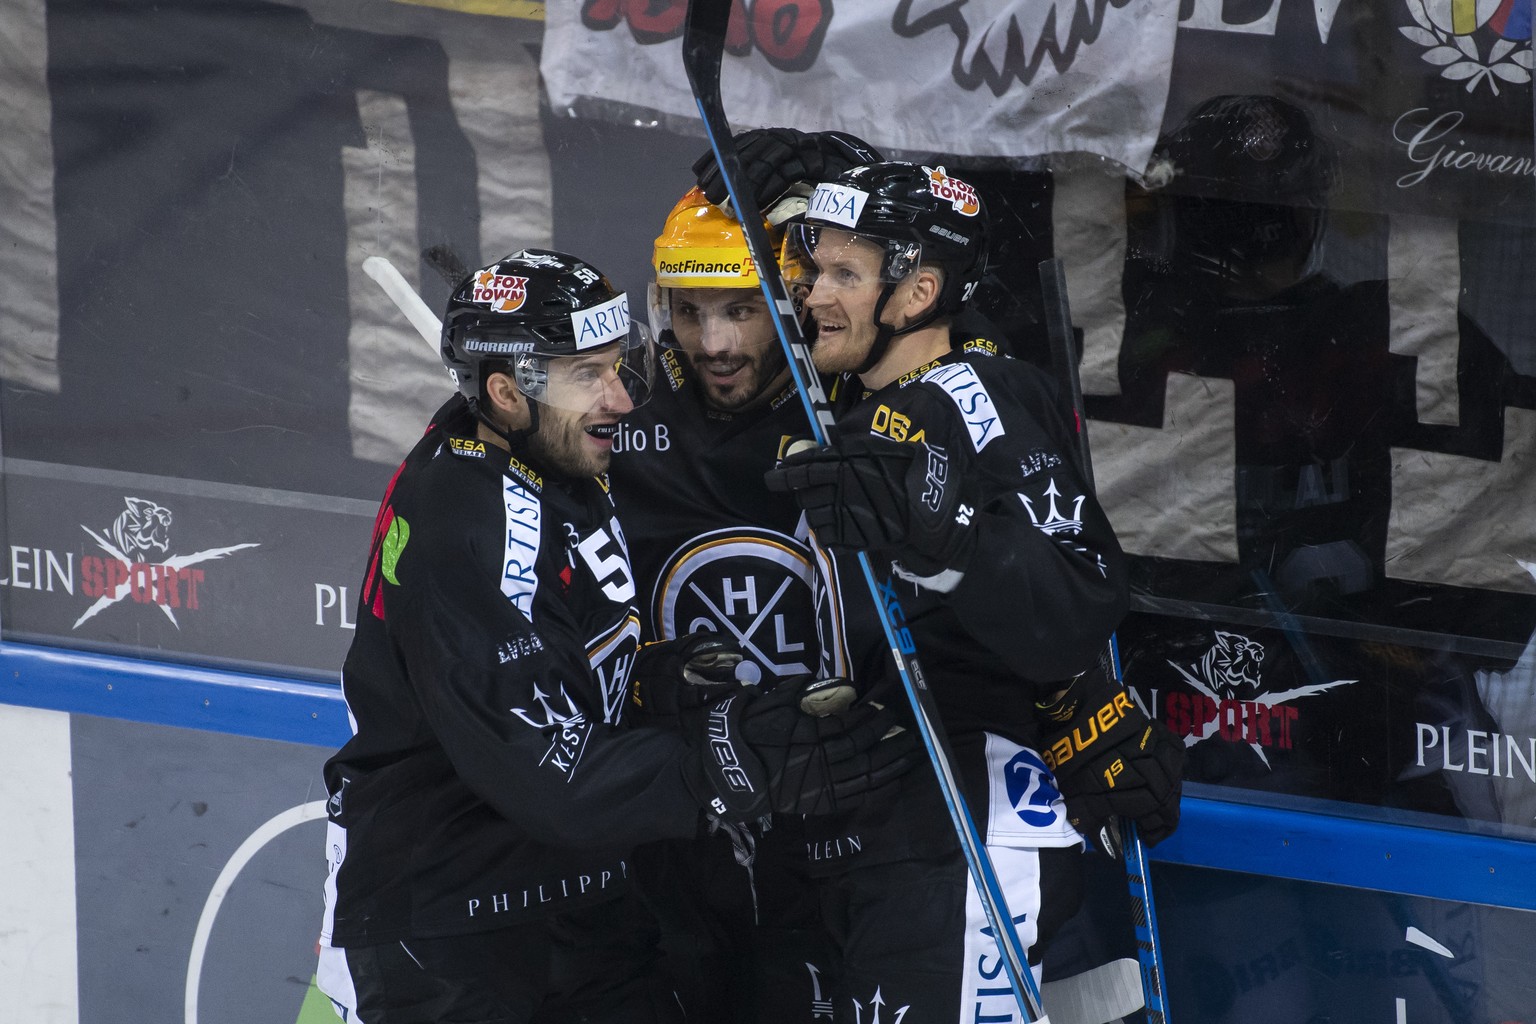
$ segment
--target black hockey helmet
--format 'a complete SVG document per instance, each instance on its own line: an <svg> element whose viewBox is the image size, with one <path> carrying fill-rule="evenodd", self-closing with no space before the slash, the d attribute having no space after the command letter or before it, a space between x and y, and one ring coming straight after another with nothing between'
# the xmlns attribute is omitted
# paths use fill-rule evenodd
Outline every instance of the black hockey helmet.
<svg viewBox="0 0 1536 1024"><path fill-rule="evenodd" d="M823 226L845 230L879 243L887 252L881 277L894 283L924 263L936 264L944 270L944 281L936 306L938 315L956 315L971 295L986 269L988 216L980 195L971 185L948 174L943 167L899 162L884 162L857 167L817 186L805 215L801 243L807 251L814 249L814 234Z"/></svg>
<svg viewBox="0 0 1536 1024"><path fill-rule="evenodd" d="M535 402L563 404L548 388L551 359L583 355L616 344L615 370L635 406L649 398L654 360L652 340L644 322L631 320L627 296L590 264L568 254L542 249L522 249L468 275L452 293L443 321L441 358L476 413L484 420L485 378L496 371L510 374L521 392Z"/></svg>
<svg viewBox="0 0 1536 1024"><path fill-rule="evenodd" d="M1201 103L1155 146L1153 160L1166 159L1172 166L1174 191L1231 201L1309 206L1322 206L1336 176L1335 152L1316 131L1306 111L1276 96L1262 95L1218 95Z"/></svg>
<svg viewBox="0 0 1536 1024"><path fill-rule="evenodd" d="M1161 256L1173 271L1200 276L1240 292L1261 292L1312 276L1321 268L1327 220L1328 195L1337 177L1336 155L1303 109L1271 95L1220 95L1204 101L1157 143L1152 165L1172 174L1159 199L1155 231L1137 245Z"/></svg>

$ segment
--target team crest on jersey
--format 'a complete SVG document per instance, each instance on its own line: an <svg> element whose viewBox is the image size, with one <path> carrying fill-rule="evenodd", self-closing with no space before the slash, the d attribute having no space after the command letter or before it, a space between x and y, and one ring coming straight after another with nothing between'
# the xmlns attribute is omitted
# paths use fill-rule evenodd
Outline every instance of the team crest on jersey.
<svg viewBox="0 0 1536 1024"><path fill-rule="evenodd" d="M701 630L718 631L737 640L752 663L767 676L778 677L813 672L818 650L811 584L812 574L809 550L798 541L772 530L742 527L705 533L680 546L667 560L659 576L651 604L654 624L660 636L673 637Z"/></svg>
<svg viewBox="0 0 1536 1024"><path fill-rule="evenodd" d="M628 695L629 681L640 640L640 625L637 616L630 614L614 628L588 645L588 658L602 695L605 722L612 725L618 724L622 715L625 699Z"/></svg>

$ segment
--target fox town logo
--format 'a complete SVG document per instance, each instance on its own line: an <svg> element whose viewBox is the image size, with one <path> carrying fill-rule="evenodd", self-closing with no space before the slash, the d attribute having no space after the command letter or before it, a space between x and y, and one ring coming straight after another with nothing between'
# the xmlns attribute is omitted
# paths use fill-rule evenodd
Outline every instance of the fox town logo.
<svg viewBox="0 0 1536 1024"><path fill-rule="evenodd" d="M172 511L149 500L125 496L125 508L108 528L98 532L82 524L82 528L95 542L104 555L87 555L81 559L81 592L97 599L74 623L74 629L112 605L130 598L135 604L154 604L179 629L178 609L198 610L199 602L198 586L204 581L204 570L196 566L260 544L244 543L183 554L171 554Z"/></svg>
<svg viewBox="0 0 1536 1024"><path fill-rule="evenodd" d="M474 281L471 302L489 305L494 311L511 312L521 308L526 300L528 277L495 273L493 268L476 273Z"/></svg>
<svg viewBox="0 0 1536 1024"><path fill-rule="evenodd" d="M1166 723L1190 747L1218 735L1227 742L1246 742L1265 765L1270 766L1264 748L1292 749L1291 725L1298 717L1298 710L1288 704L1292 701L1356 682L1352 679L1340 679L1272 693L1263 693L1261 668L1265 653L1263 646L1250 638L1235 633L1215 631L1215 644L1196 662L1183 666L1169 659L1168 663L1196 693L1171 692L1166 699Z"/></svg>

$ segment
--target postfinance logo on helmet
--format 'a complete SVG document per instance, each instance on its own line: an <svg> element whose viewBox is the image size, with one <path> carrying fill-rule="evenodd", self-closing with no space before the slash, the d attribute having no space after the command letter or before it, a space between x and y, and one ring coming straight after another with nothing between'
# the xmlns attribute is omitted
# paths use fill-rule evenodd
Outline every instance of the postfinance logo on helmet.
<svg viewBox="0 0 1536 1024"><path fill-rule="evenodd" d="M740 224L732 217L709 202L700 189L694 188L684 195L669 214L662 231L655 241L653 259L656 286L663 289L710 288L755 289L760 283ZM772 242L780 231L765 221L764 225Z"/></svg>

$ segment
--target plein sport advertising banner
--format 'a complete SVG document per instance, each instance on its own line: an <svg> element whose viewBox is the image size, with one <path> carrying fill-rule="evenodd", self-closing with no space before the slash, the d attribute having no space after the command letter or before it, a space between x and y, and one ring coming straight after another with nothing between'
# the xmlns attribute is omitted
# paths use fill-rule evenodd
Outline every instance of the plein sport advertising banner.
<svg viewBox="0 0 1536 1024"><path fill-rule="evenodd" d="M1091 152L1136 170L1144 165L1162 118L1177 12L1176 0L1047 0L1026 4L1008 0L901 0L887 4L835 4L830 0L735 0L727 42L721 89L727 115L736 126L790 125L806 129L843 129L890 150L976 156L1040 155L1057 152ZM610 104L692 121L697 113L679 57L687 1L584 0L550 5L541 68L554 110L579 114Z"/></svg>

